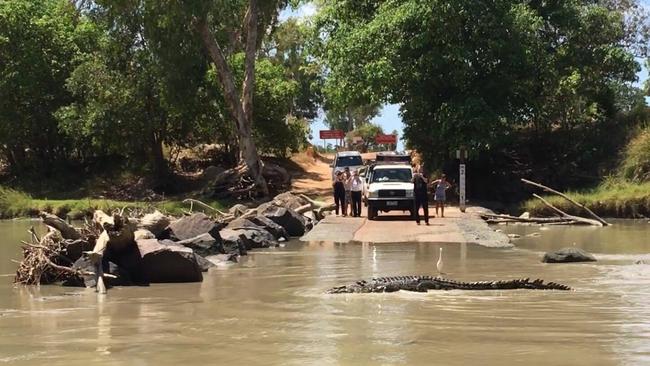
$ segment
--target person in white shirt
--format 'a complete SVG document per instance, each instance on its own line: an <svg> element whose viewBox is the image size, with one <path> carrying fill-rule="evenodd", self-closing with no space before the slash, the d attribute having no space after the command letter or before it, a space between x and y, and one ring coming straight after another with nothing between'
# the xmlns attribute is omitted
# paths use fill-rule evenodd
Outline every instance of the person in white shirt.
<svg viewBox="0 0 650 366"><path fill-rule="evenodd" d="M363 185L363 182L359 176L359 172L355 170L352 176L349 181L350 189L351 192L352 214L353 217L360 217L361 213L361 201Z"/></svg>

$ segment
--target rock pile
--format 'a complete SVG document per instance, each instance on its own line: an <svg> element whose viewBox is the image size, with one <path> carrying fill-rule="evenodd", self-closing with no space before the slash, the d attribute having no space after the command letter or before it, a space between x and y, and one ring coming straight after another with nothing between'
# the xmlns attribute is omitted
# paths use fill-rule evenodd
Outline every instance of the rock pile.
<svg viewBox="0 0 650 366"><path fill-rule="evenodd" d="M238 257L253 249L274 247L291 237L304 235L315 223L326 205L315 202L306 197L284 193L254 209L241 205L236 205L226 214L213 218L203 213L192 213L179 218L169 217L158 211L139 217L123 217L120 212L110 216L101 211L95 211L93 222L82 228L74 228L55 216L47 214L41 215L48 228L48 234L39 239L34 233L31 243L25 243L23 259L14 282L26 284L41 284L59 282L69 285L83 286L100 288L100 281L106 279L107 285L120 285L177 282L202 282L202 273L219 263L226 261L236 262ZM32 270L37 265L38 271Z"/></svg>

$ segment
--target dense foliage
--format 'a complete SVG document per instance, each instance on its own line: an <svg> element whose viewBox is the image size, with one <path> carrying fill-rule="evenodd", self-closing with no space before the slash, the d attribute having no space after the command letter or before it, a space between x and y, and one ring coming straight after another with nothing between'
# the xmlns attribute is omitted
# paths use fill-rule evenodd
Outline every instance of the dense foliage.
<svg viewBox="0 0 650 366"><path fill-rule="evenodd" d="M475 177L486 178L477 189L503 186L503 181L516 180L511 172L561 185L582 184L599 176L600 163L614 156L627 134L626 120L618 117L643 103L642 95L631 86L639 69L630 50L625 16L632 3L587 1L522 1L508 0L486 1L462 0L450 2L429 0L371 1L324 0L317 20L318 32L324 40L319 54L330 69L325 90L336 90L338 97L353 103L360 99L400 104L408 145L420 151L428 162L438 166L449 160L450 153L464 144L478 161Z"/></svg>
<svg viewBox="0 0 650 366"><path fill-rule="evenodd" d="M230 31L241 28L247 2L189 2L182 6L173 2L147 1L120 1L72 2L64 0L8 0L0 3L0 143L0 160L9 166L15 175L42 174L48 170L89 166L112 161L124 168L145 167L159 178L168 175L171 151L201 143L217 143L233 163L239 155L238 135L220 85L220 78L193 26L192 14L207 12L218 26L212 30L218 39L229 45L224 51L235 80L241 84L244 79L245 59L244 40ZM277 22L277 10L289 5L287 1L267 2L259 2L260 33L255 74L253 134L260 152L281 155L300 149L305 143L309 124L317 115L321 100L322 72L307 51L308 28L292 19L282 23Z"/></svg>

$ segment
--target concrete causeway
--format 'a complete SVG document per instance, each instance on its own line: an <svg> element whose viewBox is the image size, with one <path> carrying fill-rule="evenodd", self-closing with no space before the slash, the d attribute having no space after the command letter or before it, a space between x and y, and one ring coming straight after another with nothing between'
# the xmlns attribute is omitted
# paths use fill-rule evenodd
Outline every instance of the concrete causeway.
<svg viewBox="0 0 650 366"><path fill-rule="evenodd" d="M418 226L414 220L408 218L408 213L403 214L399 212L381 213L377 219L372 221L366 219L364 208L361 218L344 217L332 215L325 218L300 240L304 241L316 242L321 241L345 243L350 242L373 243L425 242L446 243L456 243L460 244L471 243L489 247L513 247L506 234L493 231L478 215L480 208L468 208L464 214L456 207L445 207L445 218L437 217L431 217L429 227L422 222ZM435 208L429 207L430 214L435 214Z"/></svg>

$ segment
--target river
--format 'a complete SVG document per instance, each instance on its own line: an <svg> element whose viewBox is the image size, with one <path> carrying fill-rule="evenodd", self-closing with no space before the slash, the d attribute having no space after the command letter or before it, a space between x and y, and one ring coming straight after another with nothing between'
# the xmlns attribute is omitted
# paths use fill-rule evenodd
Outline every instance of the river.
<svg viewBox="0 0 650 366"><path fill-rule="evenodd" d="M109 289L108 296L99 296L90 289L43 286L39 288L12 287L14 264L9 259L20 257L19 240L26 239L30 221L0 221L0 364L23 365L216 365L518 365L650 365L650 264L635 264L638 259L650 263L650 225L645 221L617 221L615 226L604 228L552 227L546 230L531 226L505 226L497 228L522 235L514 249L490 249L472 245L443 245L446 276L461 280L477 280L537 277L570 285L576 291L433 291L426 294L414 293L323 295L326 288L373 276L405 274L434 274L439 244L346 244L289 242L286 247L254 252L237 264L211 269L202 283L158 285ZM599 261L592 264L540 264L543 251L575 245L594 253Z"/></svg>

